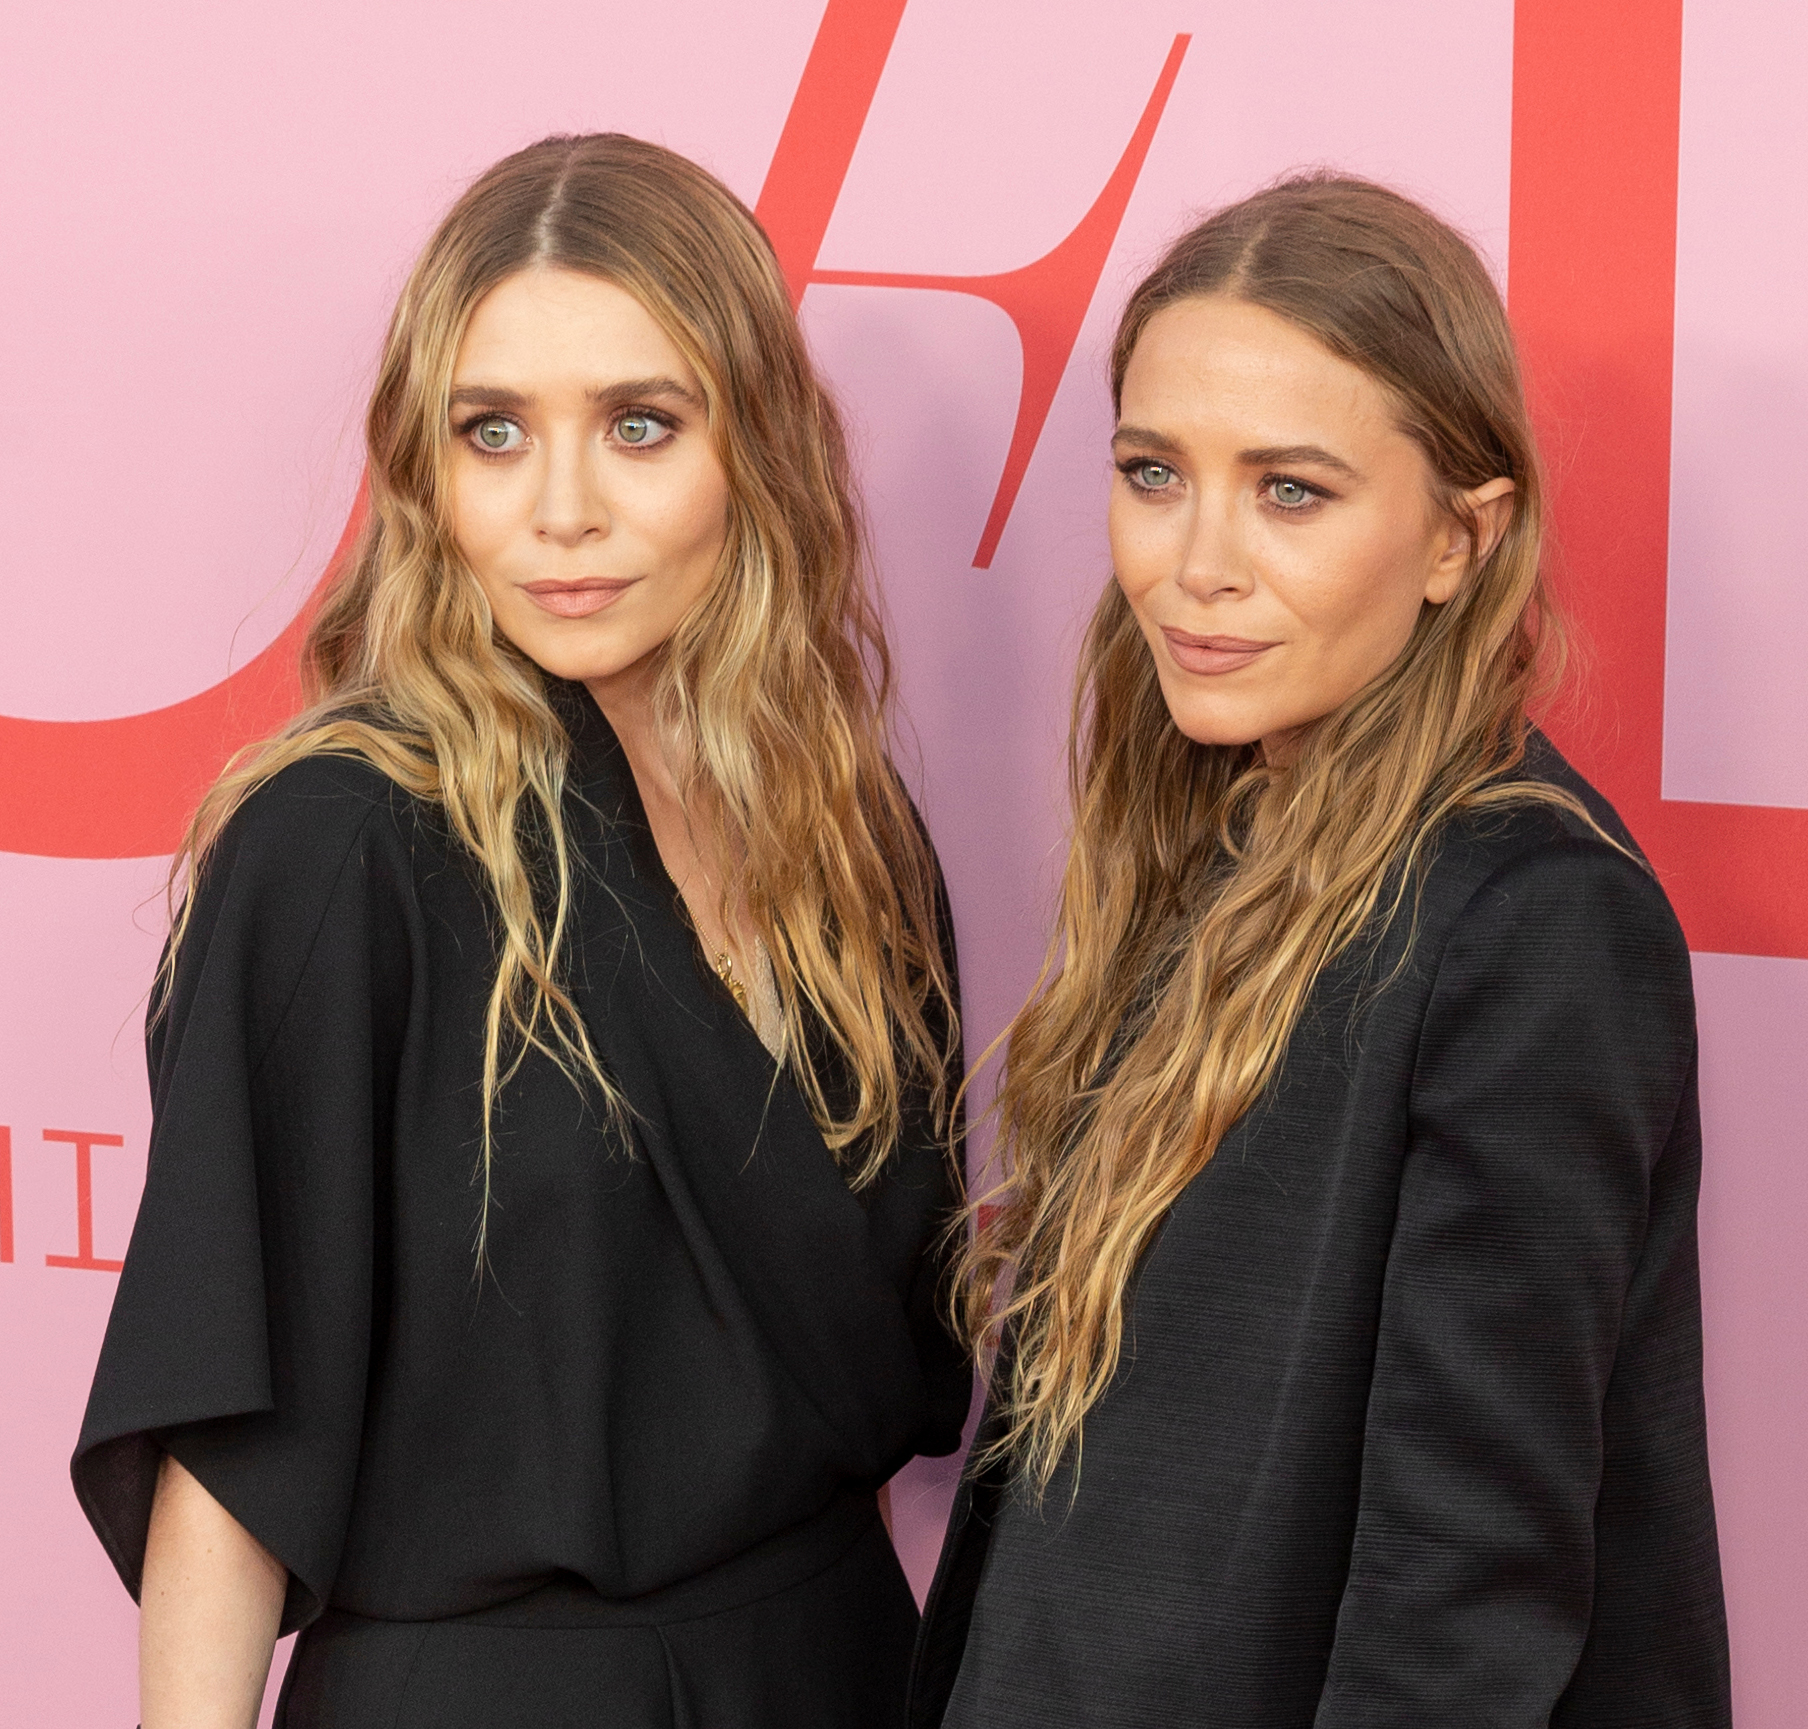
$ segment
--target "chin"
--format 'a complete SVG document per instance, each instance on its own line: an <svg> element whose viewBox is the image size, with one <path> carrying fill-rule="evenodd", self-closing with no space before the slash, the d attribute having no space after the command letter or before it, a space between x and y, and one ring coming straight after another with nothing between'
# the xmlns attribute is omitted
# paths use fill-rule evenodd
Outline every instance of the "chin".
<svg viewBox="0 0 1808 1729"><path fill-rule="evenodd" d="M510 637L512 645L543 672L554 678L577 682L596 675L589 669L594 657L586 657L555 646L530 641L524 642L518 637Z"/></svg>
<svg viewBox="0 0 1808 1729"><path fill-rule="evenodd" d="M620 632L548 628L537 619L522 621L525 627L503 632L512 645L548 675L573 682L583 682L615 675L636 658L629 646L614 640Z"/></svg>
<svg viewBox="0 0 1808 1729"><path fill-rule="evenodd" d="M1177 702L1170 700L1167 704L1171 719L1178 730L1193 742L1203 745L1230 747L1253 745L1275 728L1271 721L1225 710L1224 706L1216 704Z"/></svg>
<svg viewBox="0 0 1808 1729"><path fill-rule="evenodd" d="M1182 723L1176 719L1176 727L1193 742L1202 745L1232 748L1256 745L1264 735L1263 732L1231 727L1197 726Z"/></svg>

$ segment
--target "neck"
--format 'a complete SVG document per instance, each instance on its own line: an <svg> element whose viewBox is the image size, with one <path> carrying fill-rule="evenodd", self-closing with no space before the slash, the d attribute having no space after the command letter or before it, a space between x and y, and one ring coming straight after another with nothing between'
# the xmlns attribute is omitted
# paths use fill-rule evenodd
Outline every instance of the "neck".
<svg viewBox="0 0 1808 1729"><path fill-rule="evenodd" d="M1291 766L1300 750L1302 729L1294 728L1267 735L1258 741L1258 747L1264 764L1269 768L1278 769Z"/></svg>
<svg viewBox="0 0 1808 1729"><path fill-rule="evenodd" d="M666 804L689 820L675 765L681 757L659 723L654 698L658 660L657 650L632 666L610 676L583 681L620 743L650 816Z"/></svg>
<svg viewBox="0 0 1808 1729"><path fill-rule="evenodd" d="M654 697L656 668L653 654L616 673L583 682L632 761L639 762L646 754L660 755Z"/></svg>

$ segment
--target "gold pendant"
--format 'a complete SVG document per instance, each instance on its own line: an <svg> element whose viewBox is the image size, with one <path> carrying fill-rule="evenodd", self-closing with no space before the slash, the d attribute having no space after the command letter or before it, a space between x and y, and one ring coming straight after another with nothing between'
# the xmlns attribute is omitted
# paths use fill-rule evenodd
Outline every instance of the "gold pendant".
<svg viewBox="0 0 1808 1729"><path fill-rule="evenodd" d="M713 966L718 977L726 987L743 1016L751 1018L749 1001L746 989L736 973L729 952L723 949L714 957Z"/></svg>

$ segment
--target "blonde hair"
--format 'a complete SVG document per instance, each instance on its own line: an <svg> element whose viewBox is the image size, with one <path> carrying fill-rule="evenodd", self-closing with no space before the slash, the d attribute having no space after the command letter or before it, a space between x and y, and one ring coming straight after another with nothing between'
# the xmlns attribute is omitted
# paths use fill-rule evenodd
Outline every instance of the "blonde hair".
<svg viewBox="0 0 1808 1729"><path fill-rule="evenodd" d="M1456 810L1519 799L1583 810L1566 792L1505 775L1524 757L1528 702L1560 663L1561 639L1540 572L1542 484L1511 334L1496 288L1468 243L1409 199L1362 180L1310 175L1285 181L1214 215L1182 237L1128 300L1111 356L1114 403L1142 329L1160 309L1194 296L1225 295L1275 311L1379 383L1426 457L1441 504L1477 535L1462 495L1502 475L1515 483L1506 531L1445 605L1425 605L1404 652L1382 676L1309 729L1290 765L1267 766L1257 748L1197 745L1173 725L1141 630L1114 581L1097 607L1082 652L1069 761L1075 824L1055 932L1036 994L1006 1031L1007 1065L996 1105L1003 1184L976 1204L958 1306L971 1339L996 1361L1004 1423L996 1447L1039 1496L1066 1457L1077 1466L1084 1417L1118 1370L1130 1278L1164 1215L1273 1078L1319 972L1367 928L1406 905L1434 830Z"/></svg>
<svg viewBox="0 0 1808 1729"><path fill-rule="evenodd" d="M934 998L953 1027L952 994L938 939L934 859L885 749L892 674L866 567L840 418L811 367L772 247L748 210L712 176L677 154L619 134L548 138L496 164L456 202L416 263L395 308L367 416L369 514L346 572L322 604L303 653L310 704L282 733L234 761L199 805L171 880L192 883L225 825L248 794L290 762L322 752L358 756L442 812L480 868L498 919L498 959L484 1033L482 1179L487 1223L493 1104L531 1047L622 1109L563 979L574 871L562 807L570 742L538 668L500 634L448 527L449 398L456 355L475 305L503 279L534 266L586 272L626 289L650 312L696 373L731 496L726 544L714 582L665 646L654 696L664 732L688 745L684 789L738 866L723 899L740 899L769 952L783 1015L782 1052L826 1138L858 1187L877 1175L899 1130L902 1091L913 1072L928 1077L938 1105L950 1043L931 1029ZM832 1087L810 1057L809 1018L820 1020L841 1073ZM173 954L191 901L175 918Z"/></svg>

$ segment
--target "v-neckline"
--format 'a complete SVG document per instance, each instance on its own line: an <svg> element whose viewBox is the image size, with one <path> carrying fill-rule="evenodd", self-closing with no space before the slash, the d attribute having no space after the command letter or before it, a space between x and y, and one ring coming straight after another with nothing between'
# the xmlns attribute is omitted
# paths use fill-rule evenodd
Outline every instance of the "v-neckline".
<svg viewBox="0 0 1808 1729"><path fill-rule="evenodd" d="M920 1370L904 1313L871 1253L867 1220L871 1190L856 1196L789 1074L779 1066L711 971L690 920L665 896L677 893L653 840L625 751L584 687L567 687L554 698L573 740L572 789L598 818L574 839L584 875L573 936L572 987L602 1061L625 1095L631 1139L643 1149L687 1227L705 1232L735 1269L735 1301L749 1305L802 1393L824 1419L863 1450L871 1441L858 1433Z"/></svg>
<svg viewBox="0 0 1808 1729"><path fill-rule="evenodd" d="M722 996L771 1062L778 1064L778 1054L762 1039L750 1013L743 1012L714 962L681 887L672 874L660 850L630 758L612 724L586 686L573 681L562 686L563 703L555 698L555 709L568 726L580 795L595 808L590 793L599 785L608 785L615 795L616 811L603 814L624 832L635 877L669 891L671 916L689 935L694 960L709 989Z"/></svg>

